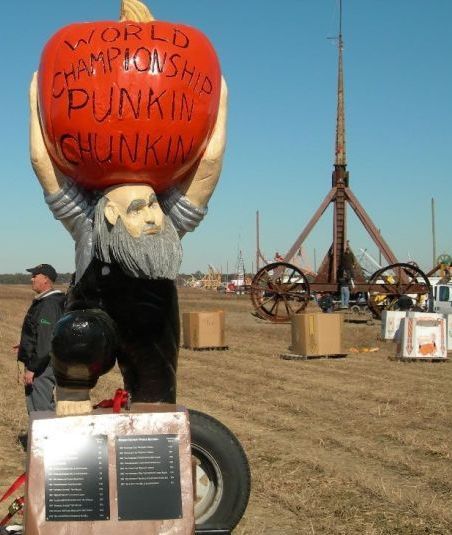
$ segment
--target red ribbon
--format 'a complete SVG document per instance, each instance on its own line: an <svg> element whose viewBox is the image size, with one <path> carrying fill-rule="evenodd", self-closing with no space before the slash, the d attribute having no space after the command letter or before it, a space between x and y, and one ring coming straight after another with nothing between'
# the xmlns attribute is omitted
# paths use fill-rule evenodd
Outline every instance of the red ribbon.
<svg viewBox="0 0 452 535"><path fill-rule="evenodd" d="M0 521L0 526L5 526L8 522L15 514L23 509L25 502L25 500L23 496L15 499L10 506L8 514Z"/></svg>
<svg viewBox="0 0 452 535"><path fill-rule="evenodd" d="M0 522L0 526L6 525L7 522L19 511L23 508L25 501L23 496L17 498L11 505L8 513ZM17 478L5 493L0 499L0 502L4 501L20 487L25 483L26 479L26 473L23 473Z"/></svg>
<svg viewBox="0 0 452 535"><path fill-rule="evenodd" d="M16 479L5 493L0 499L0 503L1 502L7 499L12 494L21 486L25 483L26 479L26 473L23 473Z"/></svg>
<svg viewBox="0 0 452 535"><path fill-rule="evenodd" d="M113 399L103 400L93 407L96 408L113 408L113 413L119 413L121 410L121 408L127 405L129 400L129 395L127 391L122 389L116 389L115 395Z"/></svg>

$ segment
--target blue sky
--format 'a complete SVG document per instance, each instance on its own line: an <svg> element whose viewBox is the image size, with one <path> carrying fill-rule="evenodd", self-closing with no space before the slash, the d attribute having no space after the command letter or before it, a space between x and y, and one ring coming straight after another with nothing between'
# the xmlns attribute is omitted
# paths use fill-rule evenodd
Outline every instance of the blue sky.
<svg viewBox="0 0 452 535"><path fill-rule="evenodd" d="M147 2L156 18L196 26L208 35L219 55L230 96L228 146L221 180L211 201L208 216L196 232L184 238L183 272L206 271L209 264L233 271L241 248L249 271L255 258L255 212L259 209L261 221L261 249L270 259L276 251L286 253L330 189L333 163L336 104L337 48L327 37L337 35L339 0L284 0L278 3L265 0L151 0ZM448 0L344 0L343 20L347 151L350 186L400 261L414 259L425 269L432 266L431 199L435 198L437 253L452 253L451 205L452 107L452 2ZM118 19L120 0L35 1L25 0L21 4L9 2L2 6L4 54L1 89L2 112L0 152L2 189L0 217L0 273L23 272L25 268L41 262L51 262L60 272L73 271L73 242L61 225L49 214L28 160L28 85L33 71L37 69L41 48L56 30L70 22ZM303 246L312 266L315 254L318 266L332 240L332 217L329 209ZM362 246L377 258L376 248L350 210L348 236L356 253Z"/></svg>

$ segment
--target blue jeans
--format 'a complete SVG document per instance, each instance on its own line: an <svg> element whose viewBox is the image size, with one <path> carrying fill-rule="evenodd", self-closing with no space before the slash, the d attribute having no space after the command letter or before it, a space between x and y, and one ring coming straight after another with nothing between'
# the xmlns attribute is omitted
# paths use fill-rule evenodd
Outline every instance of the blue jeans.
<svg viewBox="0 0 452 535"><path fill-rule="evenodd" d="M349 308L350 290L348 286L344 286L342 287L341 288L341 307L344 308Z"/></svg>

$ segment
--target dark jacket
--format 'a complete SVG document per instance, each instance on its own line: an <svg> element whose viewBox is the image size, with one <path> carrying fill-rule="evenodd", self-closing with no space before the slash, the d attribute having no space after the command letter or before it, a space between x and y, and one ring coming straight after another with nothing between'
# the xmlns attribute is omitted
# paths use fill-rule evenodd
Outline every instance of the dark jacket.
<svg viewBox="0 0 452 535"><path fill-rule="evenodd" d="M51 342L54 328L56 323L62 314L64 305L65 295L58 290L51 290L34 299L24 319L18 353L18 360L24 363L26 369L39 374L43 372L50 362L50 356Z"/></svg>
<svg viewBox="0 0 452 535"><path fill-rule="evenodd" d="M342 256L341 265L342 268L347 271L353 274L354 269L356 264L356 260L354 254L349 250L345 250Z"/></svg>

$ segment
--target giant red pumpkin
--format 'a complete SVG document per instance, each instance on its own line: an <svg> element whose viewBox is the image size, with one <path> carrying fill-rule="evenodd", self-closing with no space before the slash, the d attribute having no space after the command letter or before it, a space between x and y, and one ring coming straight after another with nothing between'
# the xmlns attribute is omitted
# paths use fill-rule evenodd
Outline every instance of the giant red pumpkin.
<svg viewBox="0 0 452 535"><path fill-rule="evenodd" d="M140 23L127 21L74 24L59 30L44 47L39 68L39 106L45 141L51 158L63 173L88 189L103 189L113 185L132 182L150 184L158 193L180 181L200 158L212 133L218 111L221 82L220 66L215 51L206 37L199 31L190 27L159 21Z"/></svg>

